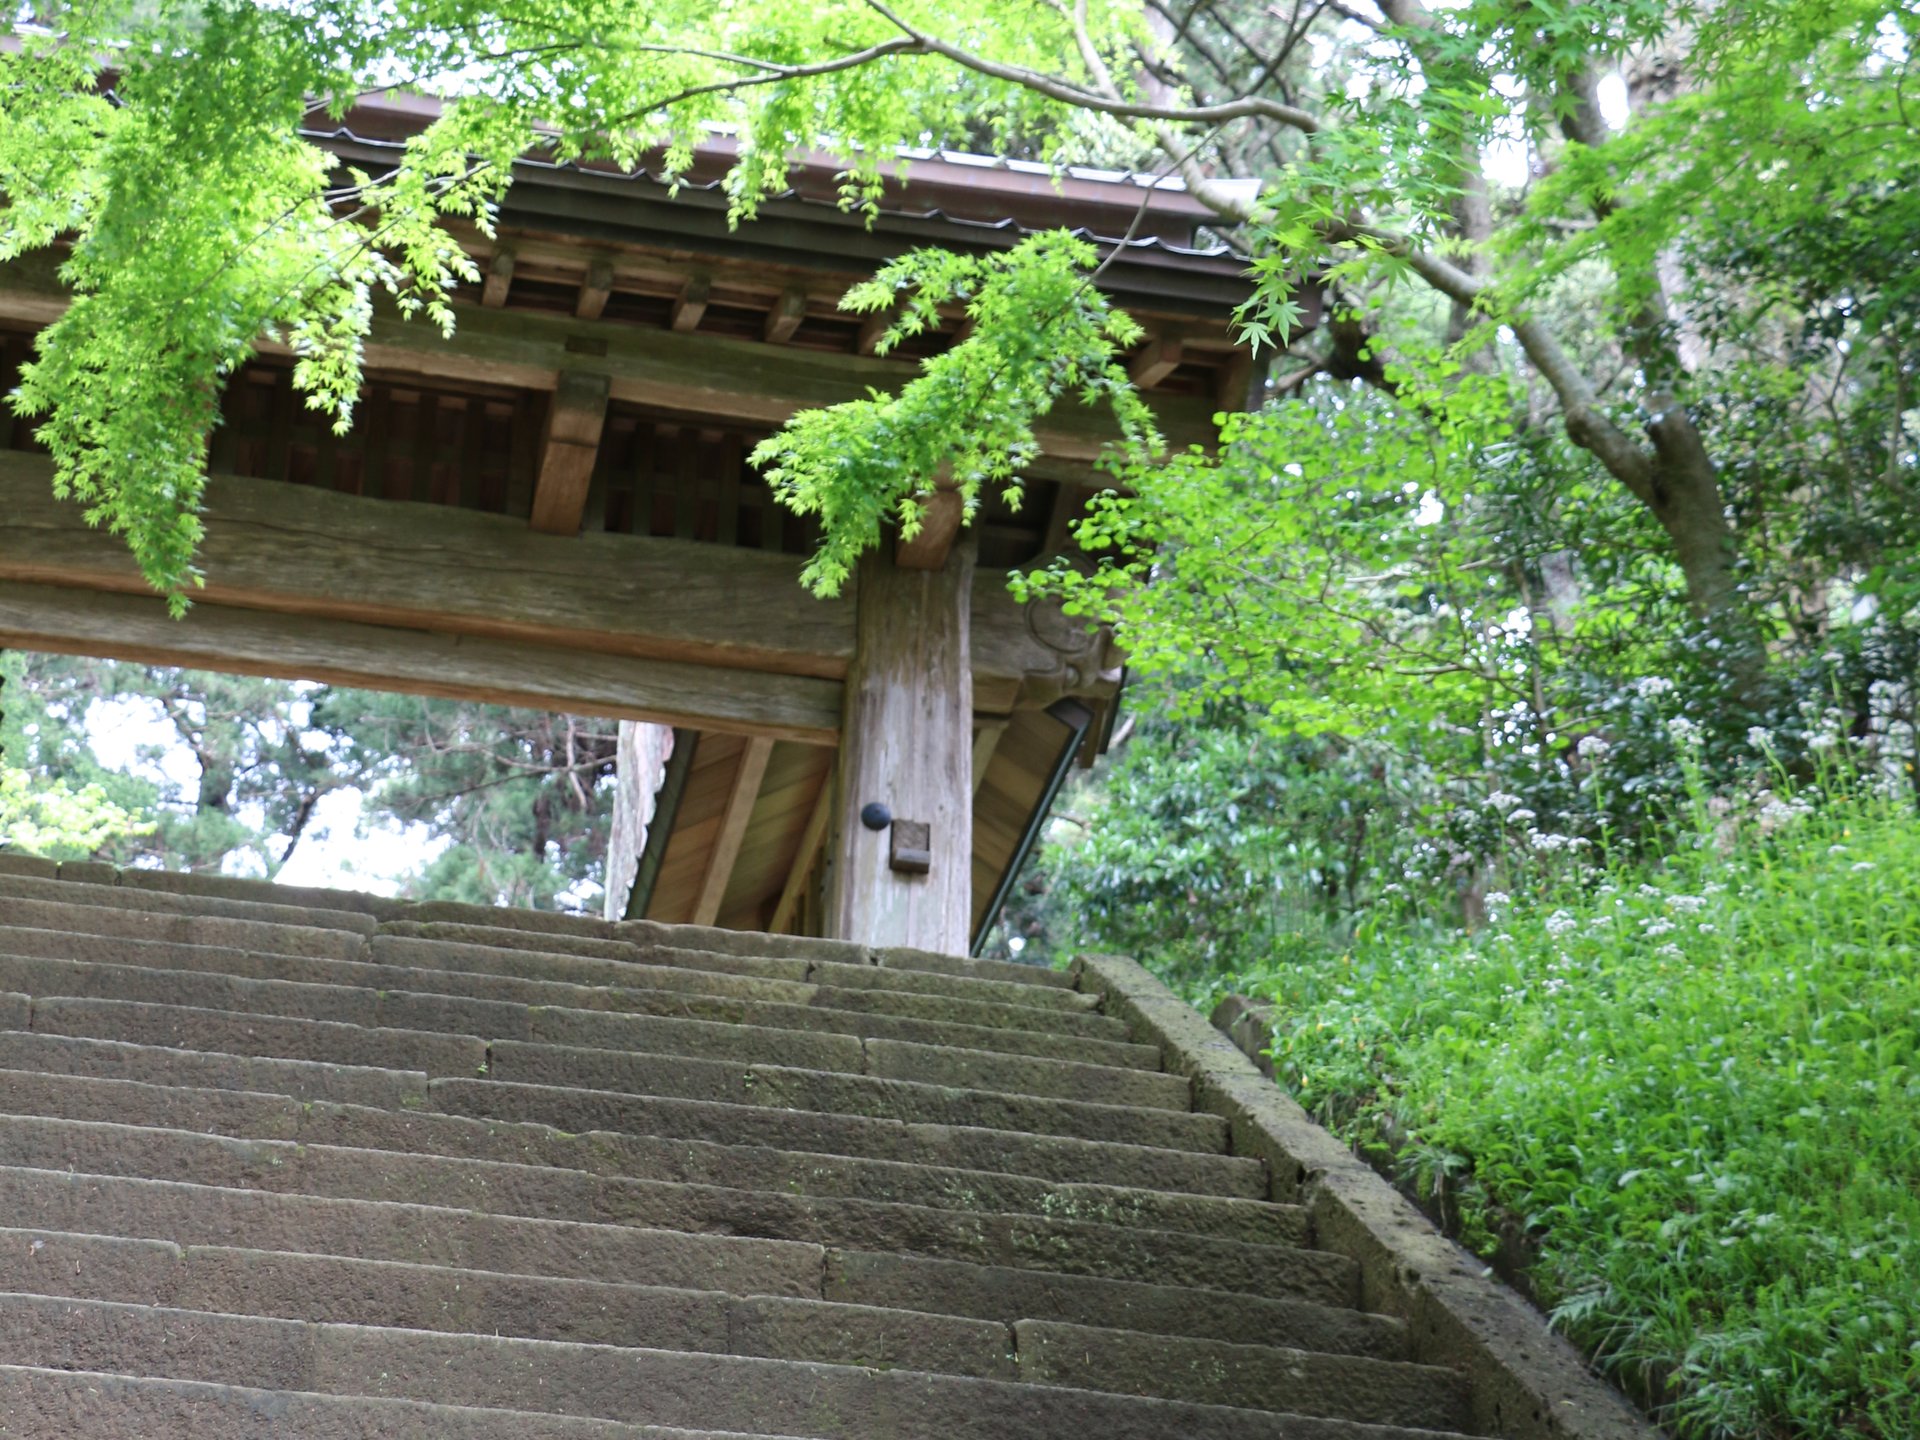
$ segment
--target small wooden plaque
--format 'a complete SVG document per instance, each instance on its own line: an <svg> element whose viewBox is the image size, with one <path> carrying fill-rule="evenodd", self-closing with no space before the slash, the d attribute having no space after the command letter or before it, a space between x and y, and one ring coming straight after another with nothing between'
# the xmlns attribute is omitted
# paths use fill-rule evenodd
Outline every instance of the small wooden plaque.
<svg viewBox="0 0 1920 1440"><path fill-rule="evenodd" d="M895 818L890 829L890 867L896 872L910 874L927 874L931 867L930 840L930 823Z"/></svg>

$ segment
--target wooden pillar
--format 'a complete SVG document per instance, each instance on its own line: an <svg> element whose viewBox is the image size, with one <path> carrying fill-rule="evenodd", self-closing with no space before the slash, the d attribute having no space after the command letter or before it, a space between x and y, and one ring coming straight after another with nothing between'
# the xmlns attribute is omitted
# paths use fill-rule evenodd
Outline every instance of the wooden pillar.
<svg viewBox="0 0 1920 1440"><path fill-rule="evenodd" d="M858 573L856 652L847 679L825 918L830 936L873 945L903 945L958 955L967 951L971 903L972 755L972 687L969 622L974 547L967 536L933 569L901 569L888 547L866 556ZM893 826L876 831L862 822L862 809L876 801L891 811ZM916 874L916 836L913 826L926 826L925 871Z"/></svg>

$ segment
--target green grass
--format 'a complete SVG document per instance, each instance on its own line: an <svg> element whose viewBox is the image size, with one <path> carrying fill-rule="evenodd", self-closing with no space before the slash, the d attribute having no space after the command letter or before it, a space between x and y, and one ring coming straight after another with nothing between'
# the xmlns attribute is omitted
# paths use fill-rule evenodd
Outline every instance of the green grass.
<svg viewBox="0 0 1920 1440"><path fill-rule="evenodd" d="M1502 1228L1521 1228L1537 1254L1529 1276L1564 1330L1612 1369L1682 1438L1911 1440L1920 1435L1920 827L1911 812L1865 802L1838 802L1764 839L1749 827L1730 853L1703 843L1644 875L1620 876L1513 903L1489 928L1447 943L1379 935L1338 961L1278 968L1256 987L1283 1009L1274 1050L1284 1080L1326 1121L1383 1154L1485 1254Z"/></svg>

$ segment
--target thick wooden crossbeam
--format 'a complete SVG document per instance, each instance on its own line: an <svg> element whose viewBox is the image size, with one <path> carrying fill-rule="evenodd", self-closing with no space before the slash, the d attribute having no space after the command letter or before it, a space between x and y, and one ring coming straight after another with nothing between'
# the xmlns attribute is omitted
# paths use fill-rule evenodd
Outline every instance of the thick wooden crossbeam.
<svg viewBox="0 0 1920 1440"><path fill-rule="evenodd" d="M833 680L844 677L856 643L854 594L830 601L811 599L799 586L800 556L656 537L590 533L567 537L538 534L516 519L446 506L371 499L282 482L214 476L205 490L200 560L207 582L196 598L212 604L478 639L524 642L539 652L599 654ZM0 450L0 580L145 597L149 592L119 537L86 526L79 506L52 498L52 464L44 455ZM1007 593L1002 575L983 575L973 591L971 627L976 700L983 712L1009 713L1036 680L1075 662L1053 626L1041 625Z"/></svg>
<svg viewBox="0 0 1920 1440"><path fill-rule="evenodd" d="M597 460L607 410L609 385L606 376L584 371L564 371L550 403L538 478L532 504L530 526L543 534L575 535L579 532Z"/></svg>
<svg viewBox="0 0 1920 1440"><path fill-rule="evenodd" d="M172 620L159 597L0 582L0 646L288 679L309 679L364 688L702 728L722 732L832 745L838 737L842 688L839 682L557 649L548 645L486 639L199 603L181 620Z"/></svg>

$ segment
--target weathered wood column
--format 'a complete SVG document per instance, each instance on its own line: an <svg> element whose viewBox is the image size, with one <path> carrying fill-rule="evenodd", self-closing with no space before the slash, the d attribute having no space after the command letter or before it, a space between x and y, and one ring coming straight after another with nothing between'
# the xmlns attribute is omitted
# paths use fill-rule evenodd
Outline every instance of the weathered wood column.
<svg viewBox="0 0 1920 1440"><path fill-rule="evenodd" d="M970 659L970 605L975 548L970 537L952 545L936 569L904 569L885 548L863 559L858 575L856 652L848 673L825 915L831 936L870 944L903 945L956 954L967 952L971 901L973 686ZM862 822L862 809L877 802L894 817L888 829L875 830ZM924 873L917 867L918 827L925 826Z"/></svg>

